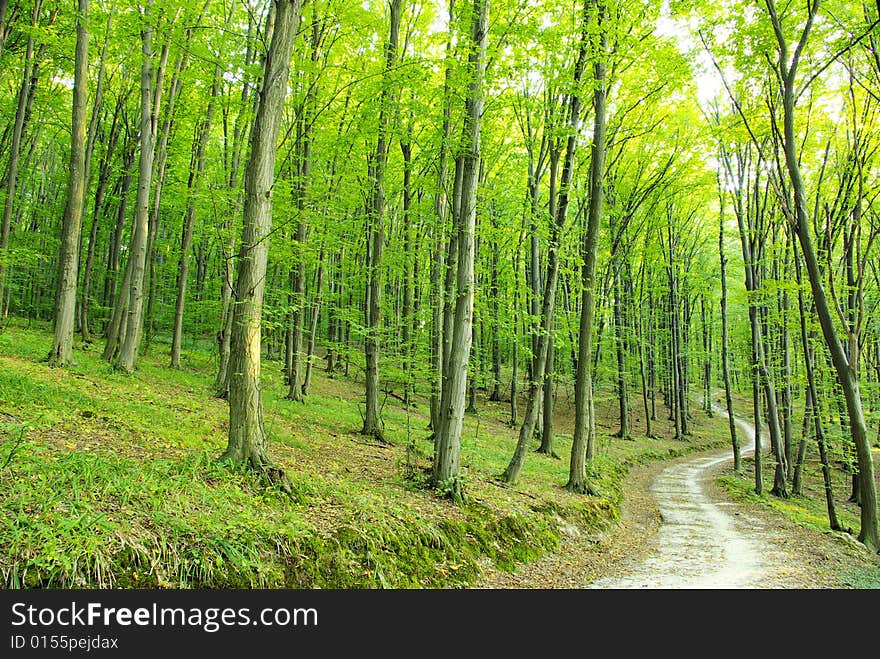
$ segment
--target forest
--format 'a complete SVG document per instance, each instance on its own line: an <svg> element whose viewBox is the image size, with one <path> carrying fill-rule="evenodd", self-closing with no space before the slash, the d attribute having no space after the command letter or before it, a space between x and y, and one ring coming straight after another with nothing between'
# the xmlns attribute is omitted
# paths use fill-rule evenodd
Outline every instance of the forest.
<svg viewBox="0 0 880 659"><path fill-rule="evenodd" d="M793 518L865 554L863 582L880 588L877 476L880 439L880 4L862 0L262 0L0 0L0 491L3 496L0 563L3 587L454 587L477 584L485 561L506 573L618 522L630 468L714 449L732 463L718 482L736 500Z"/></svg>

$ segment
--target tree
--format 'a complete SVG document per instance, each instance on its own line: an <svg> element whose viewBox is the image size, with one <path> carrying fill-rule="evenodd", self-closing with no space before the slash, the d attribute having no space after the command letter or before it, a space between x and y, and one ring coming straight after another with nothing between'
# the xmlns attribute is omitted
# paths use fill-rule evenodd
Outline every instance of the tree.
<svg viewBox="0 0 880 659"><path fill-rule="evenodd" d="M271 18L271 39L265 58L257 108L250 131L250 152L244 178L245 193L243 222L234 293L229 380L229 426L228 445L221 459L245 463L257 470L265 470L270 465L264 428L260 381L261 351L261 319L269 241L272 223L272 190L275 174L275 158L282 108L286 97L291 58L301 10L301 0L274 0Z"/></svg>
<svg viewBox="0 0 880 659"><path fill-rule="evenodd" d="M382 439L379 412L379 352L380 348L379 333L381 325L382 261L385 238L385 181L389 144L388 126L391 118L393 98L387 86L390 74L397 59L402 0L390 0L390 26L389 37L385 47L385 67L384 74L386 85L381 92L377 143L369 165L369 177L372 183L371 195L367 215L368 222L367 265L366 337L364 345L365 357L365 408L362 434Z"/></svg>
<svg viewBox="0 0 880 659"><path fill-rule="evenodd" d="M606 75L607 37L603 28L605 7L600 0L594 4L598 33L593 38L594 117L589 176L589 204L587 214L587 224L582 245L583 264L581 273L582 291L578 361L575 390L575 428L570 460L569 477L566 488L571 491L584 494L595 493L586 473L586 464L594 458L595 430L592 373L592 346L598 245L604 195L603 181L604 175L606 120Z"/></svg>
<svg viewBox="0 0 880 659"><path fill-rule="evenodd" d="M71 152L66 205L63 217L54 320L55 328L53 345L48 358L51 364L66 366L73 362L72 354L78 275L78 254L86 178L85 163L86 141L86 96L88 80L88 52L89 34L88 30L89 0L78 0L77 31L72 111Z"/></svg>
<svg viewBox="0 0 880 659"><path fill-rule="evenodd" d="M765 4L778 46L778 57L775 67L781 87L782 103L782 119L781 144L792 195L782 199L791 203L786 207L800 245L821 328L845 398L850 430L858 459L861 498L861 527L858 539L874 552L880 551L876 487L871 453L856 367L850 360L838 335L810 231L806 192L799 158L795 119L795 101L798 94L797 77L802 54L808 42L820 5L820 0L808 2L808 14L798 37L797 44L792 52L782 19L773 0L765 0Z"/></svg>
<svg viewBox="0 0 880 659"><path fill-rule="evenodd" d="M488 34L488 0L474 0L473 7L470 51L468 57L469 79L459 156L462 174L461 197L453 213L454 223L453 231L457 234L457 272L455 298L455 311L450 352L444 377L444 385L440 411L440 420L435 447L433 482L435 486L447 489L452 497L459 499L464 495L460 475L460 447L468 374L468 366L473 333L474 260L477 203L477 185L480 165L481 129L484 103L483 94L483 81L486 63L486 45Z"/></svg>
<svg viewBox="0 0 880 659"><path fill-rule="evenodd" d="M150 192L153 170L154 141L152 59L152 28L150 10L153 4L152 0L148 0L143 8L141 86L140 151L137 193L133 232L128 251L129 255L124 283L116 304L121 305L126 297L124 325L124 338L120 342L119 352L114 361L114 366L128 373L132 373L137 363L143 322L145 268L146 264Z"/></svg>
<svg viewBox="0 0 880 659"><path fill-rule="evenodd" d="M526 411L515 451L501 478L506 482L511 483L516 482L523 465L528 444L533 436L542 400L543 375L547 366L552 334L560 261L561 240L567 220L567 214L573 178L581 114L580 86L586 65L589 35L588 21L590 0L584 3L577 58L574 65L572 90L568 97L567 110L567 130L565 155L558 200L551 232L547 261L547 272L541 308L541 330L537 340L537 351L533 364Z"/></svg>

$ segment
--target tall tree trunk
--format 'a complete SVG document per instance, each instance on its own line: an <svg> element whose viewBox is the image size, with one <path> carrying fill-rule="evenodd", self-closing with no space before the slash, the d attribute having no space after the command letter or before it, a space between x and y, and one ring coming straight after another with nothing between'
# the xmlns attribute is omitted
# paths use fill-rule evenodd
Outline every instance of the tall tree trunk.
<svg viewBox="0 0 880 659"><path fill-rule="evenodd" d="M818 403L819 399L813 365L813 352L810 345L807 323L807 318L802 281L802 272L800 258L795 257L795 265L798 288L798 304L800 323L801 342L807 379L807 412L812 423L822 468L826 507L830 528L834 530L842 530L838 519L834 498L832 477L820 411Z"/></svg>
<svg viewBox="0 0 880 659"><path fill-rule="evenodd" d="M711 418L713 414L711 395L712 380L711 339L711 334L709 325L706 301L706 295L704 292L700 297L701 325L701 332L703 340L703 386L704 392L703 409L707 415Z"/></svg>
<svg viewBox="0 0 880 659"><path fill-rule="evenodd" d="M793 414L791 353L791 344L788 326L789 300L787 289L783 289L779 295L781 321L780 334L780 351L782 355L781 374L781 398L780 402L783 440L783 448L782 453L786 466L786 479L791 480L794 474L794 462L795 462L792 419ZM785 271L782 275L782 281L788 280L791 274L788 270L788 250L786 250L782 265Z"/></svg>
<svg viewBox="0 0 880 659"><path fill-rule="evenodd" d="M383 266L382 261L385 237L385 180L389 141L389 126L394 100L386 86L381 93L377 144L369 167L372 184L371 196L367 214L367 275L366 334L364 343L365 363L365 408L363 425L361 433L383 440L379 410L379 358L380 348L379 333L381 329L381 302ZM402 0L390 0L390 26L389 37L385 47L385 67L383 76L387 85L397 59L402 4Z"/></svg>
<svg viewBox="0 0 880 659"><path fill-rule="evenodd" d="M617 369L617 385L619 420L620 425L617 435L620 439L628 440L632 439L629 428L629 413L627 383L626 343L628 339L626 326L623 300L624 292L624 286L621 275L623 264L623 257L618 254L614 266L614 300L613 309L615 330Z"/></svg>
<svg viewBox="0 0 880 659"><path fill-rule="evenodd" d="M293 185L297 212L297 224L294 238L297 250L297 259L290 271L292 307L287 348L288 382L289 387L287 399L302 402L304 398L304 362L302 349L305 317L306 241L308 230L308 209L309 181L311 173L311 153L313 122L312 104L316 90L314 80L308 80L308 89L302 105L297 123L296 158L296 179ZM316 65L319 55L320 40L314 34L311 61L312 67ZM313 23L313 30L318 30L316 19Z"/></svg>
<svg viewBox="0 0 880 659"><path fill-rule="evenodd" d="M566 223L574 169L580 123L581 98L578 91L586 65L589 38L587 25L588 19L587 14L590 0L586 0L577 58L574 66L573 77L575 92L568 97L568 108L566 149L557 203L549 237L546 278L540 315L541 329L538 336L537 349L531 372L526 410L514 453L502 476L505 482L515 483L523 466L528 445L534 434L538 418L538 412L542 405L543 374L546 367L550 339L552 335L560 260L561 240Z"/></svg>
<svg viewBox="0 0 880 659"><path fill-rule="evenodd" d="M118 295L120 282L119 278L120 262L123 234L127 215L128 201L133 175L136 141L126 126L126 135L123 146L122 161L122 172L119 180L114 188L114 193L118 192L119 202L116 211L116 221L112 233L108 252L103 294L103 307L114 307ZM114 331L118 332L118 327L114 329L112 325L120 321L115 319L105 330L105 335L109 335ZM118 346L113 346L113 353L118 352Z"/></svg>
<svg viewBox="0 0 880 659"><path fill-rule="evenodd" d="M78 277L78 255L86 179L85 164L87 92L88 80L88 52L89 34L87 26L89 11L89 0L77 0L75 65L72 112L72 130L66 205L62 222L54 321L54 342L48 357L50 363L59 366L66 366L73 363L73 345L74 323Z"/></svg>
<svg viewBox="0 0 880 659"><path fill-rule="evenodd" d="M264 432L260 381L261 359L261 320L272 213L271 193L273 185L277 142L283 107L287 94L291 57L300 17L301 0L275 0L273 4L273 25L271 40L265 58L259 101L250 134L250 153L244 179L245 194L242 232L234 291L229 372L229 426L228 445L221 459L250 464L252 468L264 470L269 462L267 439Z"/></svg>
<svg viewBox="0 0 880 659"><path fill-rule="evenodd" d="M404 162L403 183L403 212L404 256L403 300L402 315L402 350L403 362L402 366L405 377L404 392L404 403L409 406L412 402L413 388L413 339L412 335L413 321L413 273L416 257L413 253L413 223L411 215L412 195L411 178L412 162L411 125L407 129L407 137L401 140L400 146Z"/></svg>
<svg viewBox="0 0 880 659"><path fill-rule="evenodd" d="M720 184L719 176L719 202L720 206L719 221L719 249L721 292L721 303L722 343L721 347L722 367L722 375L725 392L725 402L734 461L734 470L737 474L742 470L740 443L737 434L733 404L729 357L729 330L727 292L727 257L724 245L724 202L725 196Z"/></svg>
<svg viewBox="0 0 880 659"><path fill-rule="evenodd" d="M450 63L453 30L449 29L445 51L447 63L444 74L443 95L443 115L442 130L438 163L438 176L434 204L436 219L433 230L432 253L430 269L430 299L432 311L431 336L431 371L430 426L436 439L439 426L443 381L444 355L444 316L443 312L445 304L444 268L452 264L445 263L443 247L449 212L448 178L449 158L449 145L451 134L451 83L452 67ZM448 11L449 24L451 25L454 17L454 0L449 0Z"/></svg>
<svg viewBox="0 0 880 659"><path fill-rule="evenodd" d="M214 77L211 95L204 118L196 132L187 184L187 195L178 266L177 289L171 351L171 368L179 369L183 329L183 320L189 264L189 254L193 234L196 204L206 160L208 142L220 84L222 71L220 66L215 66Z"/></svg>
<svg viewBox="0 0 880 659"><path fill-rule="evenodd" d="M513 309L513 334L511 354L512 368L510 390L510 417L507 424L512 428L518 426L518 407L519 351L519 312L518 295L514 298ZM518 247L515 251L513 267L514 267L514 290L517 294L520 289L521 255L521 249Z"/></svg>
<svg viewBox="0 0 880 659"><path fill-rule="evenodd" d="M310 385L313 366L313 357L315 350L316 343L317 329L322 304L323 284L325 264L325 249L323 241L320 250L318 268L316 276L314 299L312 305L310 320L310 327L307 351L305 362L305 373L302 384L302 391L303 397L307 395Z"/></svg>
<svg viewBox="0 0 880 659"><path fill-rule="evenodd" d="M89 326L89 310L92 272L96 245L99 215L109 176L109 165L118 137L119 115L122 105L121 94L114 113L104 159L97 186L91 229L88 242L85 266L78 310L78 316L83 343L91 343L91 334ZM94 99L88 128L84 158L84 170L85 192L89 185L93 153L99 130L99 124L103 109L103 97L107 59L111 37L111 26L116 10L116 1L114 0L108 13L103 45L99 63Z"/></svg>
<svg viewBox="0 0 880 659"><path fill-rule="evenodd" d="M652 415L649 402L648 379L648 373L645 354L648 348L647 344L645 326L645 314L642 310L641 300L645 297L646 264L644 259L640 265L638 299L640 303L636 311L636 321L637 341L641 387L646 426L645 436L649 438L654 438L652 420Z"/></svg>
<svg viewBox="0 0 880 659"><path fill-rule="evenodd" d="M792 479L792 495L797 496L803 496L803 471L806 455L807 439L811 426L811 419L813 415L812 406L812 399L809 390L805 387L805 408L802 427L801 437L798 443L798 448L796 460L793 468Z"/></svg>
<svg viewBox="0 0 880 659"><path fill-rule="evenodd" d="M5 178L6 194L2 219L0 223L0 301L11 292L7 290L8 258L6 252L8 248L11 223L16 197L18 172L21 158L22 142L25 136L25 121L30 112L30 104L33 98L32 87L35 83L35 69L39 66L35 54L35 42L32 32L28 37L25 48L22 82L19 88L16 111L13 128L7 173ZM35 27L38 25L43 0L34 1L31 25ZM8 302L0 310L0 318L5 318Z"/></svg>
<svg viewBox="0 0 880 659"><path fill-rule="evenodd" d="M133 232L128 252L129 290L121 292L128 295L125 336L114 366L131 374L136 366L143 322L144 284L148 231L150 190L152 177L154 140L152 113L153 88L152 83L152 19L149 15L153 2L148 0L144 8L142 36L141 98L140 153L138 184Z"/></svg>
<svg viewBox="0 0 880 659"><path fill-rule="evenodd" d="M558 457L554 449L553 412L553 404L554 398L553 394L554 356L554 341L552 334L548 337L547 356L544 371L543 398L543 408L541 438L541 443L537 452L556 457Z"/></svg>
<svg viewBox="0 0 880 659"><path fill-rule="evenodd" d="M857 364L849 361L837 331L826 293L811 234L805 187L801 172L795 126L796 73L800 55L808 38L813 21L820 4L818 0L810 6L811 12L789 66L788 47L773 0L766 0L780 49L779 61L782 85L783 131L782 144L794 202L793 217L821 328L845 398L850 429L858 460L862 500L860 516L861 528L858 538L873 552L880 550L880 534L878 530L877 496L873 462L857 374Z"/></svg>
<svg viewBox="0 0 880 659"><path fill-rule="evenodd" d="M595 418L592 383L593 373L592 362L593 325L595 310L596 267L598 256L599 233L604 199L604 178L606 122L606 73L607 37L603 23L605 8L601 0L585 0L585 15L595 5L598 34L592 38L596 41L596 60L594 64L594 118L589 179L589 200L586 232L582 246L583 263L581 272L582 284L582 297L579 336L578 366L575 384L575 423L569 470L569 477L566 487L570 491L587 494L595 492L587 476L586 465L593 460L595 449Z"/></svg>
<svg viewBox="0 0 880 659"><path fill-rule="evenodd" d="M458 254L455 310L448 368L444 378L444 387L449 390L443 392L432 479L434 486L444 488L453 499L461 499L463 494L460 472L460 448L468 374L468 366L473 335L474 264L476 231L477 191L481 154L481 128L484 103L483 94L483 81L486 64L486 48L488 33L488 0L474 0L470 49L468 60L470 76L467 93L461 143L462 181L459 212L453 214L456 226L453 232L458 234Z"/></svg>
<svg viewBox="0 0 880 659"><path fill-rule="evenodd" d="M0 56L2 56L5 44L8 34L7 16L8 4L8 0L0 0Z"/></svg>
<svg viewBox="0 0 880 659"><path fill-rule="evenodd" d="M685 433L685 410L683 402L686 397L684 393L684 378L682 372L680 318L680 301L676 246L677 242L672 225L672 209L667 212L669 217L668 234L668 254L669 260L667 269L668 277L668 315L670 334L670 386L671 418L674 422L675 440L682 440Z"/></svg>
<svg viewBox="0 0 880 659"><path fill-rule="evenodd" d="M492 360L492 390L489 397L490 401L498 402L502 401L501 388L501 350L500 327L500 310L498 268L499 249L498 242L493 238L493 242L490 246L490 260L491 265L490 278L491 317L490 322L490 329ZM493 230L497 228L497 219L493 208L490 217Z"/></svg>
<svg viewBox="0 0 880 659"><path fill-rule="evenodd" d="M235 237L234 224L229 218L237 217L243 206L243 197L239 182L243 150L250 113L259 102L259 93L251 97L253 86L246 69L241 90L238 112L232 128L231 148L229 144L228 126L224 118L224 161L227 176L226 185L230 200L227 207L228 217L220 224L220 247L222 259L221 273L222 277L221 296L220 330L217 335L218 353L218 369L214 384L215 397L228 399L229 385L229 374L233 313L232 301L236 266L234 262L235 250ZM256 57L256 49L252 46L257 28L253 13L249 13L245 57L246 64L251 65ZM228 235L224 236L223 230L228 230Z"/></svg>

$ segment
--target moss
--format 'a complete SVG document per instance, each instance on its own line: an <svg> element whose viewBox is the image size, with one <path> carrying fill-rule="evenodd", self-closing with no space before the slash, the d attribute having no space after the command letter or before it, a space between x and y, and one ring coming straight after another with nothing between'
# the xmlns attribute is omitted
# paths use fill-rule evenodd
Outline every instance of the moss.
<svg viewBox="0 0 880 659"><path fill-rule="evenodd" d="M227 405L211 397L212 365L208 353L191 353L186 369L168 371L164 354L144 354L138 371L129 377L112 372L95 349L78 351L78 365L61 376L40 361L51 345L50 333L10 327L0 337L0 465L8 462L0 480L0 584L6 587L143 588L388 588L461 587L473 582L487 560L508 571L559 546L561 525L570 523L591 534L619 518L622 484L629 467L648 458L668 458L666 445L654 440L615 443L595 460L590 476L602 497L572 496L561 487L568 465L544 456L530 457L517 488L499 487L494 479L509 459L512 431L486 414L482 419L468 418L461 448L468 502L454 506L427 487L432 444L414 430L427 424L427 404L415 411L390 404L384 409L389 446L367 445L352 433L359 420L360 387L316 374L308 405L290 405L278 380L266 379L264 403L273 456L289 477L293 496L287 497L245 469L217 462L228 421ZM558 451L566 451L571 436L559 433ZM697 446L677 444L670 451L694 450Z"/></svg>

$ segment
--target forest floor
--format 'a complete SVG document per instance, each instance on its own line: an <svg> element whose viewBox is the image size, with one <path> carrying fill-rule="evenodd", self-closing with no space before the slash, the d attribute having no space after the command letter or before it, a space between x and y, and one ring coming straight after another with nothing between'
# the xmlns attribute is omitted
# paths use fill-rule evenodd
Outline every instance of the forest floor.
<svg viewBox="0 0 880 659"><path fill-rule="evenodd" d="M484 588L773 588L794 589L817 588L880 588L880 557L871 556L847 534L827 532L774 508L768 497L738 496L732 501L731 491L725 488L732 474L730 450L721 450L640 466L630 472L623 487L623 509L621 521L589 541L576 537L567 538L561 549L510 573L488 568L478 586ZM754 431L752 425L740 419L739 428L754 448ZM748 460L749 447L744 445L744 457Z"/></svg>
<svg viewBox="0 0 880 659"><path fill-rule="evenodd" d="M382 412L388 444L377 444L359 435L364 387L353 355L351 377L325 375L320 360L306 403L286 401L279 361L263 361L264 411L271 456L291 480L294 495L287 497L249 472L216 462L226 443L228 406L211 395L216 360L207 346L194 345L184 352L182 370L169 369L167 344L158 342L143 355L135 375L121 375L100 358L101 344L76 345L77 366L61 371L44 363L53 337L46 326L29 327L13 321L0 332L0 572L3 587L286 587L303 588L462 587L488 584L492 574L511 579L505 586L550 587L535 571L555 560L574 563L578 552L593 556L578 571L592 578L613 570L624 560L648 551L656 516L648 491L640 486L667 460L727 445L725 421L700 414L689 441L675 441L659 400L655 438L646 438L642 407L633 407L633 442L612 437L617 425L613 395L601 391L597 399L598 452L593 479L602 496L586 497L565 492L572 425L573 394L568 383L558 386L555 415L557 459L530 451L519 483L511 487L497 480L513 450L518 430L509 426L509 402L489 402L480 391L477 413L466 415L461 452L467 503L454 504L426 485L431 453L425 391L417 391L415 407L405 407L397 398L403 387L387 380ZM838 585L860 586L871 581L844 578Z"/></svg>
<svg viewBox="0 0 880 659"><path fill-rule="evenodd" d="M287 401L280 361L263 361L263 404L270 455L292 481L290 498L249 472L216 461L226 445L228 405L212 395L216 361L207 344L187 346L180 370L169 369L168 344L158 341L142 355L134 375L119 374L100 358L101 343L75 346L76 365L60 371L44 362L53 338L48 327L11 321L0 333L0 576L5 587L291 587L299 588L464 587L474 582L485 563L506 571L556 548L570 528L590 537L618 519L622 478L631 466L723 445L724 424L705 423L685 442L673 440L669 422L658 421L653 439L647 439L634 411L634 442L614 439L613 396L598 397L598 440L593 483L602 495L588 498L565 491L571 442L573 391L568 383L557 388L555 457L530 452L519 480L513 487L498 480L512 453L518 430L509 425L509 402L489 402L481 390L476 413L466 414L461 459L467 502L456 505L428 486L432 447L427 428L427 391L417 391L415 406L405 407L398 398L403 386L392 381L395 364L384 363L382 414L387 445L362 437L363 377L356 367L361 355L352 355L351 376L327 377L319 360L306 403Z"/></svg>

